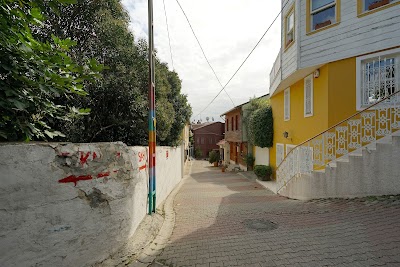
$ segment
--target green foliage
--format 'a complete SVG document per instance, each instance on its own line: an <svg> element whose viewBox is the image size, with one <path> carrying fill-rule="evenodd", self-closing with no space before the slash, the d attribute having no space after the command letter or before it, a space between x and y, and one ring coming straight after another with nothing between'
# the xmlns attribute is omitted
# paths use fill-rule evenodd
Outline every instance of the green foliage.
<svg viewBox="0 0 400 267"><path fill-rule="evenodd" d="M220 158L219 153L219 152L214 150L210 152L209 153L209 163L211 163L218 162Z"/></svg>
<svg viewBox="0 0 400 267"><path fill-rule="evenodd" d="M267 147L273 147L273 120L272 109L269 105L258 109L253 112L250 117L248 121L250 131L249 132L249 136L253 144L262 148Z"/></svg>
<svg viewBox="0 0 400 267"><path fill-rule="evenodd" d="M195 151L195 158L199 158L202 157L203 154L201 149L200 148L196 148Z"/></svg>
<svg viewBox="0 0 400 267"><path fill-rule="evenodd" d="M254 163L255 159L252 154L247 154L244 159L247 165L248 166L252 167Z"/></svg>
<svg viewBox="0 0 400 267"><path fill-rule="evenodd" d="M1 0L0 19L0 139L11 141L26 140L45 140L49 137L63 136L62 132L55 130L55 126L61 121L68 121L88 113L91 109L78 109L67 103L57 103L61 97L67 98L73 95L86 96L87 92L83 89L86 82L92 80L102 68L95 60L83 59L79 65L70 56L70 50L76 43L70 39L61 39L51 34L46 42L40 41L32 33L32 28L37 30L44 28L43 1L23 1ZM48 1L50 11L55 11L53 7L57 4L63 4L71 1Z"/></svg>
<svg viewBox="0 0 400 267"><path fill-rule="evenodd" d="M90 115L72 120L58 126L65 132L69 141L82 142L121 141L129 145L147 145L148 135L148 46L145 40L136 41L129 28L129 16L122 6L119 0L78 0L76 5L57 5L60 11L58 16L51 12L47 13L47 29L35 31L37 35L44 40L48 40L53 33L63 37L70 37L78 44L71 50L76 60L83 60L93 57L106 66L96 83L90 84L86 88L89 93L88 97L63 98L61 104L68 103L92 109ZM161 63L156 56L155 64L156 88L156 95L157 143L163 145L179 145L182 131L191 114L191 108L187 101L187 97L181 94L181 82L177 73L170 71L165 63Z"/></svg>
<svg viewBox="0 0 400 267"><path fill-rule="evenodd" d="M245 129L247 133L248 141L252 144L254 144L254 136L255 136L254 132L254 128L252 128L250 123L252 115L259 109L269 107L270 103L269 99L257 98L251 98L250 101L249 105L247 106L245 111L243 115L244 115L243 121L245 125Z"/></svg>
<svg viewBox="0 0 400 267"><path fill-rule="evenodd" d="M262 165L256 165L254 168L254 172L259 179L265 180L269 179L272 173L272 168L270 166Z"/></svg>

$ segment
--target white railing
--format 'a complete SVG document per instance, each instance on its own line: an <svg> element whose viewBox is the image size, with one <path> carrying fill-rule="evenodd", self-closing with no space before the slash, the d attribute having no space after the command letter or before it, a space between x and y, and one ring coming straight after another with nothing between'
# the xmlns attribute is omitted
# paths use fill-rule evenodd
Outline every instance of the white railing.
<svg viewBox="0 0 400 267"><path fill-rule="evenodd" d="M393 133L400 130L400 91L396 91L391 95L380 100L374 104L333 126L327 130L297 146L288 153L277 169L277 186L278 192L287 185L292 178L305 174L309 174L313 171L324 169L329 163L354 151L375 142L380 139Z"/></svg>
<svg viewBox="0 0 400 267"><path fill-rule="evenodd" d="M271 70L270 75L270 86L274 83L275 79L280 75L278 75L280 71L281 67L281 53L279 52Z"/></svg>

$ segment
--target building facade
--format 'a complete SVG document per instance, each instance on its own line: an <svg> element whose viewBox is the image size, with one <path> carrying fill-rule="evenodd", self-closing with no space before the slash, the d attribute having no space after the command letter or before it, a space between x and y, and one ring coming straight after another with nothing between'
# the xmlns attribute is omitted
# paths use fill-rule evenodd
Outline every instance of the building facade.
<svg viewBox="0 0 400 267"><path fill-rule="evenodd" d="M399 89L400 73L400 0L382 0L378 1L364 0L351 1L337 0L283 0L282 5L282 21L281 48L270 74L270 98L274 119L274 145L270 150L270 163L274 170L278 168L286 156L294 147L320 134L353 115L390 95ZM338 128L333 146L334 151L339 151L341 142L348 142L350 129ZM307 152L315 161L317 152L328 156L326 146L319 149L315 147L308 148ZM389 100L397 105L400 99L397 95ZM361 121L359 130L366 124ZM320 161L327 162L326 156Z"/></svg>
<svg viewBox="0 0 400 267"><path fill-rule="evenodd" d="M209 153L213 150L219 150L219 146L217 144L220 140L224 139L225 124L221 122L209 122L211 123L196 124L192 124L192 130L193 134L194 146L195 151L197 150L199 154L198 158L204 158L202 159L208 158Z"/></svg>
<svg viewBox="0 0 400 267"><path fill-rule="evenodd" d="M245 157L248 152L247 145L247 141L243 141L243 132L242 109L243 104L236 107L223 114L225 117L225 140L229 145L229 159L231 164L239 165L241 169L247 170L247 165L245 161Z"/></svg>

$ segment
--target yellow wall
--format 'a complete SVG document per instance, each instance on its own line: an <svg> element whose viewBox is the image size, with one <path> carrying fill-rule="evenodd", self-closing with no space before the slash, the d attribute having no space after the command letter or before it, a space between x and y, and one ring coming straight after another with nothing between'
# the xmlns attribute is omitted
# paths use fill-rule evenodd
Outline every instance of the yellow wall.
<svg viewBox="0 0 400 267"><path fill-rule="evenodd" d="M287 144L297 145L318 134L326 130L330 127L356 113L356 58L347 59L329 63L320 68L320 76L317 78L313 78L314 88L314 109L313 116L309 117L304 117L304 81L303 79L290 86L290 121L284 121L284 93L283 91L271 97L270 99L273 110L274 122L274 146L270 150L270 163L274 170L276 170L276 143L280 143L285 144L285 152ZM286 130L289 134L289 139L284 139L283 134Z"/></svg>
<svg viewBox="0 0 400 267"><path fill-rule="evenodd" d="M297 145L327 129L328 125L328 64L320 68L320 76L317 78L313 78L314 88L314 109L313 116L309 117L304 117L304 80L302 79L290 86L290 121L284 121L284 93L283 91L275 95L270 98L271 104L273 110L274 126L274 145L270 150L270 164L276 171L276 143L284 143L286 152L286 144L290 144ZM289 138L287 139L282 136L285 131L289 133Z"/></svg>
<svg viewBox="0 0 400 267"><path fill-rule="evenodd" d="M356 59L354 58L347 59L329 63L329 102L328 106L329 110L329 121L328 123L330 127L347 118L357 112L356 109Z"/></svg>

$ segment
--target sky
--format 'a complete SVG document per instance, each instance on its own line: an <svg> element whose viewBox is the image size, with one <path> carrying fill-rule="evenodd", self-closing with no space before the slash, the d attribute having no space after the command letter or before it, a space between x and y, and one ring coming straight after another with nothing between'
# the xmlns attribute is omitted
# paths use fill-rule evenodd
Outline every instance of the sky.
<svg viewBox="0 0 400 267"><path fill-rule="evenodd" d="M209 61L223 85L225 85L270 25L280 11L280 0L178 0L186 13ZM204 123L207 117L216 121L223 121L220 115L235 107L224 90L219 96L207 109L200 113L211 101L222 88L208 65L194 36L176 0L165 0L172 54L173 68L172 64L164 8L162 0L154 0L154 41L157 54L161 61L166 62L171 70L175 70L182 81L182 92L188 96L188 100L193 110L192 122L201 119ZM239 105L248 101L253 97L258 97L269 93L269 74L280 49L280 19L279 17L254 52L225 89L232 99L235 105ZM130 15L130 28L133 32L136 39L143 38L148 39L148 17L147 0L121 0Z"/></svg>

